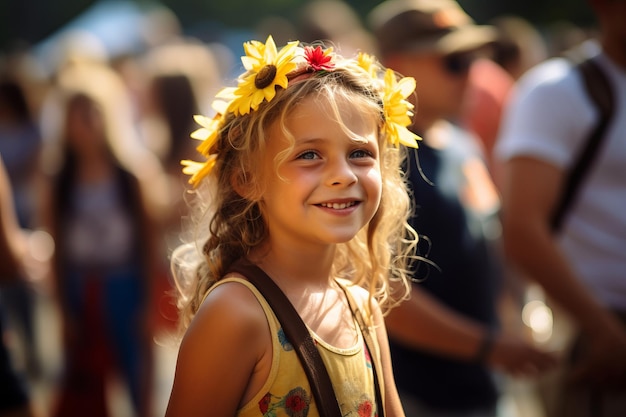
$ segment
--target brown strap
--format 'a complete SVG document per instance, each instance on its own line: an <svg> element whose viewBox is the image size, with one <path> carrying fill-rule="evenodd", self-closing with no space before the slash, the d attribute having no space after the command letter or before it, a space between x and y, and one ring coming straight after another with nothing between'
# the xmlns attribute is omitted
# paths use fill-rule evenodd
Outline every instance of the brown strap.
<svg viewBox="0 0 626 417"><path fill-rule="evenodd" d="M306 326L292 304L280 289L265 272L255 265L244 259L240 259L229 268L229 272L236 272L247 278L260 292L272 308L282 326L285 335L294 347L309 381L318 410L321 417L341 417L341 413L331 381L324 363Z"/></svg>

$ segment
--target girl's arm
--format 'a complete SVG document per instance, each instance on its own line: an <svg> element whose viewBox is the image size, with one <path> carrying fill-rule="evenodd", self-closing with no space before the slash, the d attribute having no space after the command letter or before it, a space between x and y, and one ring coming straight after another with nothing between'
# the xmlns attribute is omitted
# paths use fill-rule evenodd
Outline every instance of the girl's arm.
<svg viewBox="0 0 626 417"><path fill-rule="evenodd" d="M270 331L264 311L252 293L243 285L235 283L226 283L214 289L206 298L186 332L181 343L172 391L165 417L234 416L238 409L256 395L268 377L272 359L272 349Z"/></svg>
<svg viewBox="0 0 626 417"><path fill-rule="evenodd" d="M382 368L384 380L385 404L385 417L404 417L404 413L397 390L393 373L389 345L384 319L381 310L376 303L374 311L374 322L376 330L376 335L380 350Z"/></svg>

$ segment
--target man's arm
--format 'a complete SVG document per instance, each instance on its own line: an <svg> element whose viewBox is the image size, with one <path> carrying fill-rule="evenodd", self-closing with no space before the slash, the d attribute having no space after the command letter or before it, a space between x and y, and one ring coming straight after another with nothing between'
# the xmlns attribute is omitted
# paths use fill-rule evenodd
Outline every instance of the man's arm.
<svg viewBox="0 0 626 417"><path fill-rule="evenodd" d="M535 348L518 335L501 332L493 335L491 329L476 321L457 313L423 290L419 288L419 284L414 284L410 299L393 309L386 318L387 329L390 336L396 341L410 348L423 350L467 361L483 360L485 364L498 368L515 375L532 374L548 369L557 362L554 357ZM481 353L484 348L488 349Z"/></svg>
<svg viewBox="0 0 626 417"><path fill-rule="evenodd" d="M517 157L508 161L504 166L503 203L503 227L506 252L513 262L520 266L525 275L539 283L550 297L562 306L578 324L583 331L589 335L593 345L592 349L604 353L593 358L594 361L606 362L607 370L611 367L626 367L626 331L616 318L597 301L579 280L557 245L549 226L549 220L564 178L564 172L555 166L530 157Z"/></svg>

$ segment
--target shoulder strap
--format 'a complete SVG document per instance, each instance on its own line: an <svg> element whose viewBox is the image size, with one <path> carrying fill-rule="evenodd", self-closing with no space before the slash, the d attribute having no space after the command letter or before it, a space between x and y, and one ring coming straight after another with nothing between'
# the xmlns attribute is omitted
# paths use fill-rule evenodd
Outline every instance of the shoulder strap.
<svg viewBox="0 0 626 417"><path fill-rule="evenodd" d="M283 328L285 334L294 347L304 370L307 375L318 410L321 417L341 417L341 413L331 381L324 363L306 326L292 304L280 289L265 272L255 265L241 258L229 267L229 272L236 272L246 277L260 292L272 308Z"/></svg>
<svg viewBox="0 0 626 417"><path fill-rule="evenodd" d="M367 348L370 354L372 364L376 399L377 409L377 417L384 417L384 413L385 405L383 399L381 381L385 381L382 375L382 364L378 361L379 355L379 351L375 350L375 343L369 330L371 326L368 325L363 316L361 308L359 308L348 288L342 286L351 309L361 329L365 342Z"/></svg>
<svg viewBox="0 0 626 417"><path fill-rule="evenodd" d="M573 202L580 185L589 169L598 152L608 126L612 118L615 106L612 86L603 70L599 67L594 58L588 58L576 64L582 76L587 93L599 111L599 120L589 136L586 143L575 164L567 176L562 194L551 220L551 228L553 232L558 232L562 225L565 215Z"/></svg>

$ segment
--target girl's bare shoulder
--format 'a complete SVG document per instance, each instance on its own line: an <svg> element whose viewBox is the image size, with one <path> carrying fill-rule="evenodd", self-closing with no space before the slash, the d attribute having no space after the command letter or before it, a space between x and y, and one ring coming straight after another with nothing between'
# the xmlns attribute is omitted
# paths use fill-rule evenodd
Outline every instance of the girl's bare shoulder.
<svg viewBox="0 0 626 417"><path fill-rule="evenodd" d="M254 293L239 280L235 281L229 281L217 284L205 297L190 326L190 331L193 326L203 327L206 326L225 326L232 332L240 331L246 333L253 332L260 327L264 328L267 321L262 308Z"/></svg>
<svg viewBox="0 0 626 417"><path fill-rule="evenodd" d="M234 415L237 409L255 395L266 380L271 364L272 346L268 324L265 314L254 293L240 282L224 282L213 288L205 298L183 337L178 356L176 374L170 404L172 415L192 415L192 411L211 409L217 415Z"/></svg>
<svg viewBox="0 0 626 417"><path fill-rule="evenodd" d="M207 374L223 367L245 367L247 372L254 368L259 360L266 355L271 346L267 319L261 306L252 291L239 282L224 282L213 288L205 298L186 331L181 342L179 357L179 363L183 357L185 362L199 372L203 371Z"/></svg>
<svg viewBox="0 0 626 417"><path fill-rule="evenodd" d="M262 355L264 348L259 342L268 331L267 320L261 306L252 291L240 282L225 282L213 287L204 299L183 336L181 343L180 352L191 357L204 356L208 348L215 357L237 353L251 358Z"/></svg>

